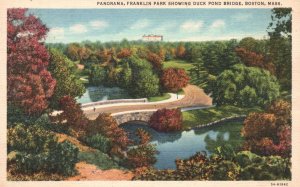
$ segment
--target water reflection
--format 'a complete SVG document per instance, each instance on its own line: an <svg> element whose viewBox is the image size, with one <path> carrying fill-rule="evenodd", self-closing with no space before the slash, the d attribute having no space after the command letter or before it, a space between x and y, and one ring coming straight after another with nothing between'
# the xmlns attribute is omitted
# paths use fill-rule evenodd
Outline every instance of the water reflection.
<svg viewBox="0 0 300 187"><path fill-rule="evenodd" d="M86 103L100 101L118 99L129 99L131 98L127 91L118 87L108 87L100 86L94 87L96 86L91 86L86 88L86 91L81 98L77 98L77 102L80 103Z"/></svg>
<svg viewBox="0 0 300 187"><path fill-rule="evenodd" d="M151 143L156 144L159 153L156 155L157 161L154 166L158 169L172 169L176 168L174 160L178 158L183 159L188 158L193 155L197 152L205 151L209 155L214 151L217 146L221 146L225 144L231 144L234 149L238 149L242 142L240 134L240 130L242 126L241 122L238 123L236 122L225 123L219 126L214 126L196 130L192 130L180 132L164 133L158 132L152 129L145 125L142 125L137 122L133 122L122 125L123 128L128 132L131 139L136 140L137 138L135 132L137 128L142 128L147 131L152 135L152 139Z"/></svg>

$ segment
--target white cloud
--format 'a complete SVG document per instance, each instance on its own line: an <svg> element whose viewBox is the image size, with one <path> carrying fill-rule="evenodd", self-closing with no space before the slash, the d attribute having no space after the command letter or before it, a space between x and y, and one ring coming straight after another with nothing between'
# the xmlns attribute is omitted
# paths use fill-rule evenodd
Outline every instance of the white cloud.
<svg viewBox="0 0 300 187"><path fill-rule="evenodd" d="M84 25L80 24L77 24L73 25L69 28L71 32L76 33L83 33L87 32L87 29Z"/></svg>
<svg viewBox="0 0 300 187"><path fill-rule="evenodd" d="M197 21L189 20L191 21L187 21L183 23L180 27L182 31L187 32L196 32L200 30L203 26L203 21L199 20Z"/></svg>
<svg viewBox="0 0 300 187"><path fill-rule="evenodd" d="M65 32L64 28L60 27L53 27L55 28L51 28L47 35L47 41L54 41L52 42L56 41L61 40L64 38L64 34Z"/></svg>
<svg viewBox="0 0 300 187"><path fill-rule="evenodd" d="M153 32L162 33L163 33L176 27L177 25L177 23L175 22L171 22L173 21L170 22L161 24L160 26L153 29Z"/></svg>
<svg viewBox="0 0 300 187"><path fill-rule="evenodd" d="M93 20L95 21L90 21L89 23L92 28L95 29L102 29L108 27L108 23L106 21L98 20Z"/></svg>
<svg viewBox="0 0 300 187"><path fill-rule="evenodd" d="M222 20L218 19L220 20L216 20L211 24L210 28L213 29L220 29L225 27L225 25L226 25L224 20Z"/></svg>
<svg viewBox="0 0 300 187"><path fill-rule="evenodd" d="M239 22L247 21L254 16L252 15L254 14L246 13L238 13L231 16L231 17L234 21Z"/></svg>
<svg viewBox="0 0 300 187"><path fill-rule="evenodd" d="M150 25L150 21L147 19L141 19L137 21L130 27L130 29L135 30L143 29L148 27Z"/></svg>

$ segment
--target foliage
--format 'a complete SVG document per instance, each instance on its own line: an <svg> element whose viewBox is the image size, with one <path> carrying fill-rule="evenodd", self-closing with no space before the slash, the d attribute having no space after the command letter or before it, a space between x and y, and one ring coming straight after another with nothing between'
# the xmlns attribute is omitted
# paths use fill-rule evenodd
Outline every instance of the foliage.
<svg viewBox="0 0 300 187"><path fill-rule="evenodd" d="M186 86L187 86L188 83L190 78L188 76L185 71L186 70L181 69L170 68L163 70L162 77L161 75L160 81L163 87L166 91L174 92L178 92L178 91Z"/></svg>
<svg viewBox="0 0 300 187"><path fill-rule="evenodd" d="M154 53L150 52L148 52L147 59L152 65L154 69L156 72L160 72L161 71L163 66L162 65L162 60L160 56Z"/></svg>
<svg viewBox="0 0 300 187"><path fill-rule="evenodd" d="M151 139L151 138L150 134L146 131L140 128L138 130L137 128L136 134L139 138L139 141L137 146L132 148L127 151L127 156L125 160L125 165L126 163L127 167L131 168L148 167L154 164L156 161L155 155L157 151L154 145L150 144L149 143Z"/></svg>
<svg viewBox="0 0 300 187"><path fill-rule="evenodd" d="M28 115L40 115L48 106L48 101L53 94L56 83L47 69L49 60L49 55L45 47L41 41L45 39L48 29L38 18L33 15L26 15L27 9L8 9L7 14L7 82L8 86L7 95L8 103L19 107Z"/></svg>
<svg viewBox="0 0 300 187"><path fill-rule="evenodd" d="M269 53L272 60L276 67L276 74L283 88L287 90L291 90L291 80L292 74L291 76L292 71L291 67L292 63L291 59L292 55L291 53L292 43L292 37L291 33L292 27L292 23L291 18L292 20L291 8L273 8L272 11L272 15L271 17L272 21L269 25L268 29L268 33L270 37L270 49Z"/></svg>
<svg viewBox="0 0 300 187"><path fill-rule="evenodd" d="M88 120L81 109L80 104L77 104L73 97L67 96L65 96L61 98L59 102L59 106L62 110L62 112L57 114L56 116L52 116L51 118L53 122L58 122L61 124L65 124L70 127L73 131L74 136L79 137L81 133L83 133L84 130L88 124Z"/></svg>
<svg viewBox="0 0 300 187"><path fill-rule="evenodd" d="M256 53L245 49L246 48L236 48L235 51L237 54L241 59L244 64L249 67L259 67L263 69L265 69L269 71L274 75L276 70L274 64L268 61L269 59L268 59L264 56L261 54Z"/></svg>
<svg viewBox="0 0 300 187"><path fill-rule="evenodd" d="M230 157L225 157L222 155L223 151L208 157L201 153L197 153L188 159L182 160L180 159L176 160L176 170L158 170L151 168L145 170L134 177L134 180L286 180L291 179L290 164L288 159L284 159L278 156L262 157L250 152L245 151L234 154Z"/></svg>
<svg viewBox="0 0 300 187"><path fill-rule="evenodd" d="M167 109L163 108L165 109L160 109L155 112L150 118L150 119L149 123L151 127L158 131L166 132L173 131L177 131L182 129L182 120L183 120L181 111L179 110L181 109Z"/></svg>
<svg viewBox="0 0 300 187"><path fill-rule="evenodd" d="M245 138L244 148L253 152L257 154L264 155L278 155L284 157L291 157L291 105L287 102L282 100L278 100L273 102L267 109L266 113L252 113L245 119L244 123L244 127L242 131L242 134Z"/></svg>
<svg viewBox="0 0 300 187"><path fill-rule="evenodd" d="M100 66L95 64L96 65L92 65L90 69L89 76L89 83L92 85L97 86L103 84L107 78L107 72L104 68Z"/></svg>
<svg viewBox="0 0 300 187"><path fill-rule="evenodd" d="M132 51L131 50L127 48L125 48L121 49L121 51L117 54L117 58L123 59L121 58L127 58L131 56L132 55Z"/></svg>
<svg viewBox="0 0 300 187"><path fill-rule="evenodd" d="M203 62L202 58L198 58L193 61L193 67L189 70L189 74L191 78L191 83L199 86L200 87L206 89L204 88L208 87L209 75L207 70L204 66L204 62Z"/></svg>
<svg viewBox="0 0 300 187"><path fill-rule="evenodd" d="M86 152L79 152L78 156L78 160L81 161L87 162L87 163L95 165L100 169L104 170L116 168L116 169L120 168L117 162L113 160L110 156L104 153L99 150L92 150L94 151Z"/></svg>
<svg viewBox="0 0 300 187"><path fill-rule="evenodd" d="M26 128L23 124L17 124L16 126L8 129L8 151L10 154L15 151L15 156L9 157L8 163L9 167L12 167L16 172L30 174L40 172L55 173L65 175L69 175L74 173L74 169L77 159L78 149L69 142L58 143L54 135L44 130L36 125L32 125Z"/></svg>
<svg viewBox="0 0 300 187"><path fill-rule="evenodd" d="M148 97L155 96L159 94L159 80L156 74L155 74L150 70L146 69L142 69L137 72L134 72L132 79L132 83L130 93L136 97Z"/></svg>
<svg viewBox="0 0 300 187"><path fill-rule="evenodd" d="M86 132L86 136L93 136L99 133L108 138L111 143L111 148L109 151L110 154L119 156L123 157L123 151L125 151L130 143L130 142L124 129L120 128L115 120L111 115L107 114L103 114L101 113L94 121L90 122L90 123L85 130Z"/></svg>
<svg viewBox="0 0 300 187"><path fill-rule="evenodd" d="M176 57L180 59L183 59L185 56L185 52L186 50L183 44L181 43L180 43L177 48L176 51Z"/></svg>
<svg viewBox="0 0 300 187"><path fill-rule="evenodd" d="M55 109L59 109L59 99L67 95L74 98L82 96L85 91L85 87L84 86L75 74L76 68L76 67L72 61L71 61L65 56L62 53L55 49L50 49L50 64L48 68L49 71L56 80L56 85L53 96L52 96L50 105Z"/></svg>
<svg viewBox="0 0 300 187"><path fill-rule="evenodd" d="M110 151L111 147L111 143L109 139L104 136L100 134L94 134L96 135L88 136L84 139L84 141L88 146L98 149L103 152L106 153L108 153Z"/></svg>
<svg viewBox="0 0 300 187"><path fill-rule="evenodd" d="M231 105L247 107L256 106L264 106L272 101L278 97L280 93L279 90L280 87L278 83L276 78L267 71L257 68L251 67L247 67L240 64L233 66L231 70L226 70L217 77L216 83L213 89L213 94L214 102L218 105L231 104Z"/></svg>

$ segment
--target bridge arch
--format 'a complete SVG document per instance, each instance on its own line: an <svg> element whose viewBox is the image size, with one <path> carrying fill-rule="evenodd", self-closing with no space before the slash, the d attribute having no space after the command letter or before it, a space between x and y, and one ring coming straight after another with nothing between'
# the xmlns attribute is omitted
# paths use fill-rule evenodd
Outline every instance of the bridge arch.
<svg viewBox="0 0 300 187"><path fill-rule="evenodd" d="M149 121L151 116L155 111L137 111L139 112L134 112L120 113L112 114L112 115L116 121L118 125L119 125L130 122L136 121L143 122L147 124L148 124Z"/></svg>

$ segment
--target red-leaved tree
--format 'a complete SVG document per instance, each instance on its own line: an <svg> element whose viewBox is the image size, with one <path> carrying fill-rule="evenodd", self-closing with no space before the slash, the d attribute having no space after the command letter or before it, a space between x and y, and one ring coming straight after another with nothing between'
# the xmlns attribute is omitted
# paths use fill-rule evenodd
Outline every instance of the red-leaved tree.
<svg viewBox="0 0 300 187"><path fill-rule="evenodd" d="M236 48L235 50L236 54L240 57L242 61L246 66L253 67L257 67L265 69L269 71L273 74L275 74L275 65L269 61L266 57L261 54L256 53L248 50L244 48Z"/></svg>
<svg viewBox="0 0 300 187"><path fill-rule="evenodd" d="M117 58L123 59L121 58L127 58L131 56L132 55L132 51L131 50L127 48L125 48L121 49L121 51L117 54Z"/></svg>
<svg viewBox="0 0 300 187"><path fill-rule="evenodd" d="M161 75L160 81L163 87L166 91L175 92L176 92L185 87L188 83L190 79L188 75L186 73L184 69L170 68L166 68L168 69L163 70L162 77Z"/></svg>
<svg viewBox="0 0 300 187"><path fill-rule="evenodd" d="M289 102L283 100L274 101L267 109L265 113L252 113L248 115L244 122L244 126L242 130L242 134L245 138L244 149L248 150L257 154L264 155L278 155L284 157L289 157L291 153L291 106Z"/></svg>
<svg viewBox="0 0 300 187"><path fill-rule="evenodd" d="M165 109L160 109L155 112L151 117L149 122L151 127L156 130L159 131L165 132L174 131L178 131L182 129L183 118L180 109L167 109L163 108Z"/></svg>
<svg viewBox="0 0 300 187"><path fill-rule="evenodd" d="M43 41L48 31L48 29L38 18L33 15L26 15L27 9L8 9L7 14L7 79L8 89L7 94L8 104L15 105L23 109L26 114L31 115L40 115L48 106L48 100L53 94L56 83L47 69L49 59L49 55L43 43Z"/></svg>
<svg viewBox="0 0 300 187"><path fill-rule="evenodd" d="M158 72L160 72L161 71L163 66L162 65L162 58L158 55L154 53L150 52L148 52L146 59L147 57L147 59L152 65L155 71L156 70Z"/></svg>

